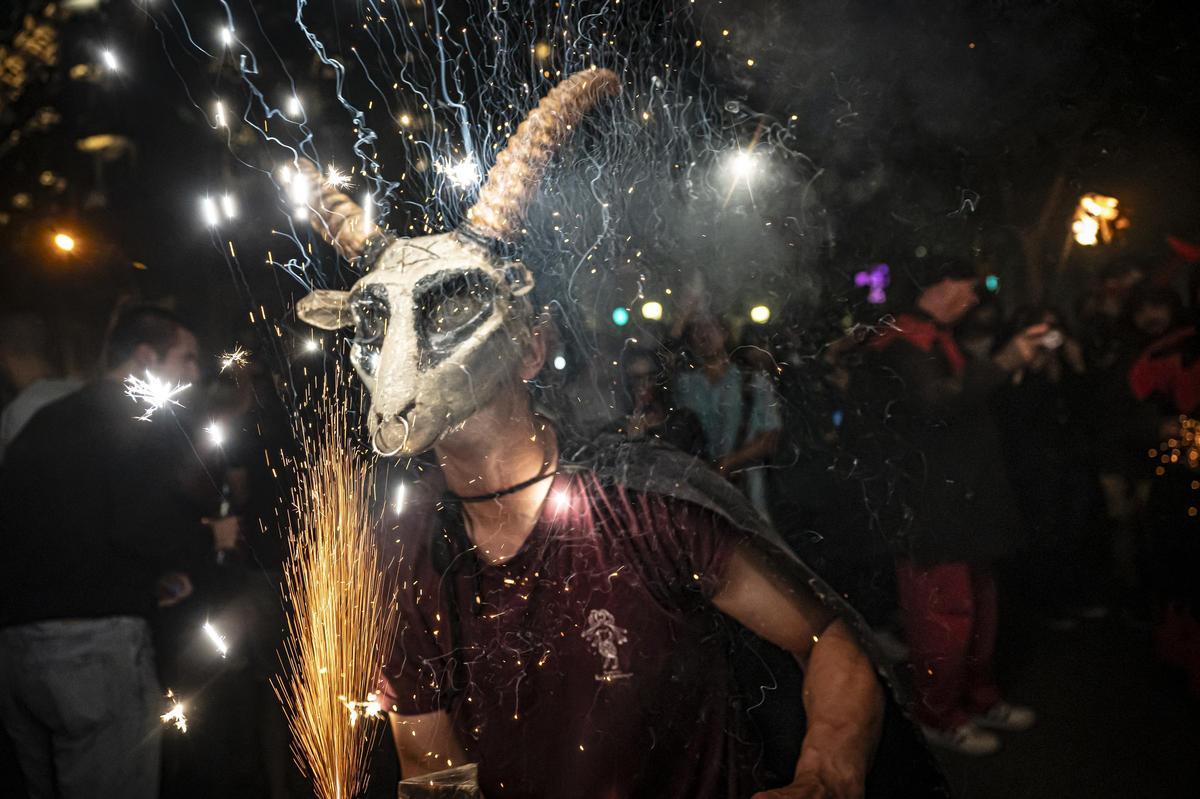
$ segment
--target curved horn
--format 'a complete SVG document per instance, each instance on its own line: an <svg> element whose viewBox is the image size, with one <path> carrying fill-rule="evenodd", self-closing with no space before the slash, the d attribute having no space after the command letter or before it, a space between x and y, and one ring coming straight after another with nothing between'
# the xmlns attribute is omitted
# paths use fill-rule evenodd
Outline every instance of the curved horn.
<svg viewBox="0 0 1200 799"><path fill-rule="evenodd" d="M468 212L469 225L474 231L503 242L510 242L519 235L525 211L553 154L564 142L586 113L603 97L617 95L620 91L619 78L610 69L592 69L572 75L549 92L518 127L496 160L474 206Z"/></svg>
<svg viewBox="0 0 1200 799"><path fill-rule="evenodd" d="M344 257L350 260L362 254L368 240L380 230L373 222L365 222L365 211L346 194L327 184L315 165L306 159L300 158L296 168L309 182L310 207L315 213L310 212L310 221L314 229Z"/></svg>

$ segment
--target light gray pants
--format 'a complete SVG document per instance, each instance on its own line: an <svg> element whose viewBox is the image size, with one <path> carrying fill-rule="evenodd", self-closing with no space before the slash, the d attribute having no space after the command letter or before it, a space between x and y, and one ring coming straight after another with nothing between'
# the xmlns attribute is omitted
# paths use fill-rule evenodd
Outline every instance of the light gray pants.
<svg viewBox="0 0 1200 799"><path fill-rule="evenodd" d="M158 717L166 708L155 674L154 655L147 621L132 617L48 621L0 629L0 718L14 743L31 798L156 799L159 789L161 723Z"/></svg>

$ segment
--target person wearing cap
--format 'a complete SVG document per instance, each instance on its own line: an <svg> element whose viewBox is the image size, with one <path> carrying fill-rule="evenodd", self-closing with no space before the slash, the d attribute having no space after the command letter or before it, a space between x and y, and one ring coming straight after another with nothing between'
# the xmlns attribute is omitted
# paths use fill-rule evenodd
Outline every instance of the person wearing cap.
<svg viewBox="0 0 1200 799"><path fill-rule="evenodd" d="M952 330L978 302L976 269L964 259L932 259L916 277L918 292L912 305L865 343L874 400L887 409L885 423L905 449L899 454L903 529L898 537L897 582L902 616L911 656L917 718L931 742L967 754L989 754L999 749L1000 739L990 730L1019 731L1034 724L1034 711L1004 702L991 670L996 638L997 590L991 564L1011 551L1019 531L1011 490L1003 474L999 431L989 403L995 392L1031 361L1049 330L1044 324L1026 328L989 356L973 358L963 353Z"/></svg>

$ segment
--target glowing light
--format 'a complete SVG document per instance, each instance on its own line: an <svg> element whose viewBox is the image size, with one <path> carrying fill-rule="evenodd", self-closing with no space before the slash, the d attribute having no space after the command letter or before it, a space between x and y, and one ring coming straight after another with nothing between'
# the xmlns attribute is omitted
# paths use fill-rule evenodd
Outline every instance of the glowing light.
<svg viewBox="0 0 1200 799"><path fill-rule="evenodd" d="M166 696L168 700L172 701L173 705L167 713L160 715L160 720L164 723L171 722L182 733L187 733L188 728L188 724L183 703L178 701L172 691L168 690Z"/></svg>
<svg viewBox="0 0 1200 799"><path fill-rule="evenodd" d="M217 126L222 128L227 127L228 122L227 121L222 101L217 100L214 105L214 119Z"/></svg>
<svg viewBox="0 0 1200 799"><path fill-rule="evenodd" d="M300 101L298 97L293 95L286 100L285 111L288 116L294 118L299 117L303 114L303 109Z"/></svg>
<svg viewBox="0 0 1200 799"><path fill-rule="evenodd" d="M661 320L663 315L663 307L661 303L657 301L647 301L642 305L641 310L642 315L645 319L653 321Z"/></svg>
<svg viewBox="0 0 1200 799"><path fill-rule="evenodd" d="M405 506L407 487L404 482L398 482L395 491L394 511L398 515L402 514Z"/></svg>
<svg viewBox="0 0 1200 799"><path fill-rule="evenodd" d="M750 151L738 149L730 158L728 163L730 171L737 180L748 180L757 172L757 159Z"/></svg>
<svg viewBox="0 0 1200 799"><path fill-rule="evenodd" d="M230 27L222 27L219 31L219 38L222 45L228 47L234 42L234 30Z"/></svg>
<svg viewBox="0 0 1200 799"><path fill-rule="evenodd" d="M120 70L120 65L118 60L112 50L108 49L101 50L101 58L104 65L109 71L116 72Z"/></svg>
<svg viewBox="0 0 1200 799"><path fill-rule="evenodd" d="M304 346L305 351L312 353L317 352L320 346L317 340L310 338L305 341Z"/></svg>
<svg viewBox="0 0 1200 799"><path fill-rule="evenodd" d="M1128 220L1122 217L1118 208L1119 202L1116 198L1090 193L1082 196L1077 206L1071 228L1075 242L1083 246L1093 246L1102 242L1106 244L1112 241L1115 231L1128 226Z"/></svg>
<svg viewBox="0 0 1200 799"><path fill-rule="evenodd" d="M544 61L550 57L552 53L552 48L550 44L544 41L538 41L534 47L534 55L537 60Z"/></svg>
<svg viewBox="0 0 1200 799"><path fill-rule="evenodd" d="M472 187L478 183L481 177L481 172L478 165L472 155L451 164L439 164L436 168L447 176L451 183L462 190Z"/></svg>
<svg viewBox="0 0 1200 799"><path fill-rule="evenodd" d="M221 371L223 372L231 368L240 368L246 366L249 361L249 352L239 345L232 350L228 352L221 354L218 358L221 364Z"/></svg>
<svg viewBox="0 0 1200 799"><path fill-rule="evenodd" d="M222 446L226 439L226 435L222 426L218 423L213 421L204 429L209 438L211 444L218 448Z"/></svg>
<svg viewBox="0 0 1200 799"><path fill-rule="evenodd" d="M168 381L162 380L147 371L145 381L131 374L124 379L125 394L136 402L143 403L147 408L141 416L135 418L141 421L149 421L156 411L169 406L184 407L175 397L188 388L190 384L173 384Z"/></svg>
<svg viewBox="0 0 1200 799"><path fill-rule="evenodd" d="M768 322L771 316L771 311L769 307L765 305L756 305L750 309L749 315L751 320L757 324L764 324Z"/></svg>
<svg viewBox="0 0 1200 799"><path fill-rule="evenodd" d="M399 124L404 127L409 127L412 123L412 117L407 113L402 113L398 118Z"/></svg>
<svg viewBox="0 0 1200 799"><path fill-rule="evenodd" d="M363 196L360 204L363 210L362 221L363 230L369 229L374 223L374 205L371 193L367 192Z"/></svg>
<svg viewBox="0 0 1200 799"><path fill-rule="evenodd" d="M630 320L630 314L627 308L619 306L613 309L611 316L612 321L616 326L621 327L625 326Z"/></svg>
<svg viewBox="0 0 1200 799"><path fill-rule="evenodd" d="M201 216L203 221L207 226L212 227L218 225L220 220L219 210L216 202L210 197L206 196L201 199Z"/></svg>
<svg viewBox="0 0 1200 799"><path fill-rule="evenodd" d="M867 301L872 304L883 304L886 300L886 289L890 282L890 269L886 263L879 263L867 270L855 273L855 285L869 287Z"/></svg>
<svg viewBox="0 0 1200 799"><path fill-rule="evenodd" d="M53 235L53 243L56 248L65 253L72 252L76 246L76 241L72 236L66 233L60 232Z"/></svg>
<svg viewBox="0 0 1200 799"><path fill-rule="evenodd" d="M220 201L221 209L225 217L230 220L235 219L237 215L237 209L235 199L227 193L222 195Z"/></svg>
<svg viewBox="0 0 1200 799"><path fill-rule="evenodd" d="M350 701L343 694L338 697L349 711L349 722L351 727L355 726L359 717L378 719L382 717L382 705L375 693L367 693L367 701Z"/></svg>
<svg viewBox="0 0 1200 799"><path fill-rule="evenodd" d="M555 512L561 512L567 510L570 505L570 500L566 490L559 490L554 493L553 500Z"/></svg>
<svg viewBox="0 0 1200 799"><path fill-rule="evenodd" d="M225 639L210 622L206 621L203 626L203 631L208 638L212 643L223 659L227 656L229 649L228 645Z"/></svg>
<svg viewBox="0 0 1200 799"><path fill-rule="evenodd" d="M985 286L988 291L995 292L998 290L1000 283L999 276L992 274L988 274L985 279Z"/></svg>
<svg viewBox="0 0 1200 799"><path fill-rule="evenodd" d="M565 370L567 363L566 358L562 355L556 355L552 362L553 368L559 371Z"/></svg>
<svg viewBox="0 0 1200 799"><path fill-rule="evenodd" d="M281 180L287 188L288 201L292 204L295 218L300 221L306 221L308 217L307 207L311 190L311 185L307 175L301 172L292 170L288 165L281 170Z"/></svg>
<svg viewBox="0 0 1200 799"><path fill-rule="evenodd" d="M331 164L328 168L324 179L324 183L327 187L340 189L350 187L351 183L348 175L341 171Z"/></svg>

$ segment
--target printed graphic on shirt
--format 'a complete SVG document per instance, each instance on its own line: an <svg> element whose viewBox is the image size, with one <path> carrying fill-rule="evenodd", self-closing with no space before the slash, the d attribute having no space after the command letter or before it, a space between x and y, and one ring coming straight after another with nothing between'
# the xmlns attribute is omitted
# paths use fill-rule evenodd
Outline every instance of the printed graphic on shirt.
<svg viewBox="0 0 1200 799"><path fill-rule="evenodd" d="M627 678L633 675L621 671L618 647L628 642L626 630L616 624L613 614L608 609L594 609L589 612L587 628L581 634L601 657L601 672L594 677L598 681L610 682Z"/></svg>

